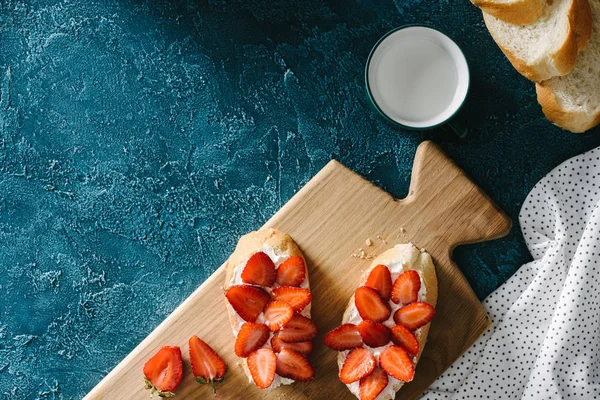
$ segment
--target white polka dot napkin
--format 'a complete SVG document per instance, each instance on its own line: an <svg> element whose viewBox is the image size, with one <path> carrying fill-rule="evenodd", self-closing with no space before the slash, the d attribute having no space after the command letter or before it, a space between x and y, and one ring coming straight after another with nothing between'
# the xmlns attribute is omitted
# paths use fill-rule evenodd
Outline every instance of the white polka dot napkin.
<svg viewBox="0 0 600 400"><path fill-rule="evenodd" d="M524 265L506 283L485 299L484 304L493 322L493 327L439 378L422 397L422 399L600 399L600 355L599 351L600 303L600 148L575 157L556 168L536 185L525 201L519 217L523 234L534 261Z"/></svg>

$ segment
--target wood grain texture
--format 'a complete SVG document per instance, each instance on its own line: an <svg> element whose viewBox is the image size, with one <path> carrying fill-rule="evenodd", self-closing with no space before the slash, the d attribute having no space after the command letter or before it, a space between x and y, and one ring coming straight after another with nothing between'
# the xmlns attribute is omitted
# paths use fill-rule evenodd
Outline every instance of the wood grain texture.
<svg viewBox="0 0 600 400"><path fill-rule="evenodd" d="M436 316L432 323L428 342L418 366L414 381L404 386L397 395L397 399L414 399L425 389L489 327L490 322L483 308L459 269L451 260L451 252L457 245L494 239L509 233L511 221L433 142L424 142L419 146L415 159L409 196L399 201L335 161L329 163L278 212L264 225L289 233L303 251L309 267L313 302L313 319L321 331L315 341L315 349L309 357L315 368L316 378L310 383L297 383L270 391L262 391L250 384L237 362L233 349L234 338L228 321L222 287L225 270L223 265L194 292L181 305L88 394L85 399L147 399L149 395L143 388L142 367L146 359L164 345L180 345L184 356L184 379L177 391L177 399L211 399L210 387L198 385L190 374L187 341L192 334L200 336L222 355L229 367L225 382L218 387L217 399L355 399L337 377L336 353L322 344L324 335L339 324L348 299L356 288L362 271L369 267L370 261L351 256L362 248L369 254L377 255L397 243L413 242L416 246L426 248L433 258L438 276L439 296ZM364 245L367 238L373 241L372 247Z"/></svg>

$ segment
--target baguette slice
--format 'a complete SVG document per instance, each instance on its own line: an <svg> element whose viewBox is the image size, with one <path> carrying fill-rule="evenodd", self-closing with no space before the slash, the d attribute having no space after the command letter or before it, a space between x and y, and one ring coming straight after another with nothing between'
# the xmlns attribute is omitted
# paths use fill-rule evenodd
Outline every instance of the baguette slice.
<svg viewBox="0 0 600 400"><path fill-rule="evenodd" d="M403 272L407 270L416 270L421 278L421 284L424 288L424 296L418 300L431 304L434 308L437 302L438 292L437 278L433 261L428 253L419 251L411 242L407 244L399 244L376 257L369 268L361 275L359 286L363 286L366 282L372 269L379 265L386 265L392 273L392 283ZM376 399L380 400L392 400L405 382L389 377L388 385ZM350 323L357 324L362 320L356 309L354 295L352 295L343 316L342 324ZM419 353L413 360L416 368L426 342L431 322L416 330L415 336L419 343ZM341 370L349 351L340 351L338 355L338 369ZM359 381L347 385L348 389L359 398ZM389 327L394 326L393 314L399 306L389 302L393 305L389 320L383 323Z"/></svg>
<svg viewBox="0 0 600 400"><path fill-rule="evenodd" d="M540 17L546 4L546 0L470 0L473 4L481 9L488 14L510 24L523 25L532 23Z"/></svg>
<svg viewBox="0 0 600 400"><path fill-rule="evenodd" d="M592 20L590 7L587 0L550 0L544 9L541 16L533 23L521 26L510 24L484 12L484 21L493 38L517 71L530 80L538 82L569 73L575 65L578 53L584 49L590 40L592 28Z"/></svg>
<svg viewBox="0 0 600 400"><path fill-rule="evenodd" d="M579 133L589 130L600 123L600 0L590 0L593 17L593 36L588 46L578 57L577 63L572 71L566 76L558 77L536 84L537 99L545 116L553 123L572 132Z"/></svg>

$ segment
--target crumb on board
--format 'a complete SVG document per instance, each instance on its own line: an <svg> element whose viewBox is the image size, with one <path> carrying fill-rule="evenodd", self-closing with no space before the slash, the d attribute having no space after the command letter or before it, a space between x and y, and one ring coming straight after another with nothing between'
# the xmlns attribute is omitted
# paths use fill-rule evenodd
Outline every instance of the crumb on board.
<svg viewBox="0 0 600 400"><path fill-rule="evenodd" d="M377 238L383 242L383 243L387 244L387 242L382 236L378 235L377 234Z"/></svg>
<svg viewBox="0 0 600 400"><path fill-rule="evenodd" d="M366 246L372 246L373 242L372 243L371 239L367 238L365 242Z"/></svg>
<svg viewBox="0 0 600 400"><path fill-rule="evenodd" d="M369 260L375 257L373 254L366 253L362 248L359 248L357 252L351 254L351 257L357 258L365 260Z"/></svg>
<svg viewBox="0 0 600 400"><path fill-rule="evenodd" d="M407 230L403 227L401 227L400 230L401 233L405 233L406 231Z"/></svg>

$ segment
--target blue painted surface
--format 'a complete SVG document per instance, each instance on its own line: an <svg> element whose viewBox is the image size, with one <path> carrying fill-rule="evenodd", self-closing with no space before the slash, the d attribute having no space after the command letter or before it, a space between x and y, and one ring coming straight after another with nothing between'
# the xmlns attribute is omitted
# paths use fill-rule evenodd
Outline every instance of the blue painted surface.
<svg viewBox="0 0 600 400"><path fill-rule="evenodd" d="M465 0L327 1L314 0L117 1L2 1L0 7L0 392L2 399L69 399L82 397L228 257L238 236L261 225L332 157L401 198L406 194L414 151L421 140L433 137L516 222L511 234L502 240L456 249L456 260L482 299L529 259L516 218L526 194L545 173L565 159L600 144L598 135L577 136L560 130L545 121L535 100L534 86L511 68L484 28L479 11ZM427 23L448 33L463 48L471 67L472 87L462 114L471 124L472 135L462 143L447 140L441 130L425 133L407 133L386 123L370 106L363 86L364 63L372 46L387 30L408 23Z"/></svg>

